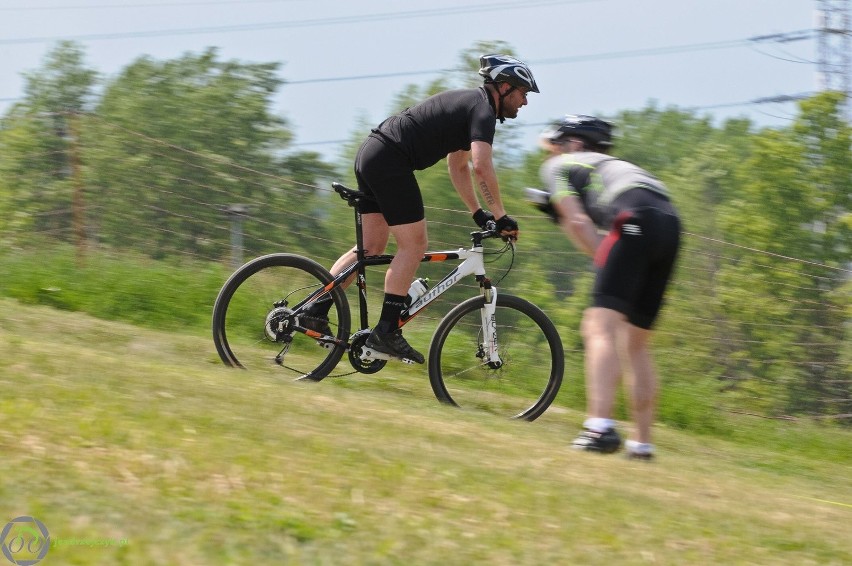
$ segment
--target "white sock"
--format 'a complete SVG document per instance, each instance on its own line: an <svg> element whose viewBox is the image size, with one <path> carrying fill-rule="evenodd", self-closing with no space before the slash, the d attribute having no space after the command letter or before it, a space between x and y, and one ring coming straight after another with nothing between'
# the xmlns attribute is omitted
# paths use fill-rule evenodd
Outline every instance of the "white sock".
<svg viewBox="0 0 852 566"><path fill-rule="evenodd" d="M648 454L654 454L654 445L649 443L641 443L637 441L633 440L627 440L625 443L625 448L628 453L641 454L643 455Z"/></svg>
<svg viewBox="0 0 852 566"><path fill-rule="evenodd" d="M605 432L616 427L616 421L612 419L593 417L585 420L583 424L583 428L597 432Z"/></svg>

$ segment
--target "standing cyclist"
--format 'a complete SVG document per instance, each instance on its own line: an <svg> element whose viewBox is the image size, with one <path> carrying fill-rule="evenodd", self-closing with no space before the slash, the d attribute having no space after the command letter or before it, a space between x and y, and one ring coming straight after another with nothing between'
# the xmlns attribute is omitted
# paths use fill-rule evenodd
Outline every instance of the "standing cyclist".
<svg viewBox="0 0 852 566"><path fill-rule="evenodd" d="M424 363L424 356L412 348L402 336L399 319L409 287L427 248L427 230L422 196L413 171L429 168L446 156L451 180L458 193L480 227L496 217L497 229L505 236L518 237L518 223L504 209L492 158L492 148L496 120L516 117L520 108L527 104L527 93L539 91L530 69L522 62L506 55L486 55L481 57L479 74L485 79L481 87L442 92L385 120L369 134L356 155L354 169L359 189L376 200L361 202L364 246L370 255L383 254L391 234L396 241L397 251L386 273L383 306L379 321L365 344L377 351L420 363ZM356 260L354 248L339 258L330 269L334 276ZM321 326L330 304L325 303L311 313ZM490 212L480 207L471 176L470 162L476 184Z"/></svg>
<svg viewBox="0 0 852 566"><path fill-rule="evenodd" d="M551 157L542 165L541 173L549 193L549 202L539 207L554 216L562 229L577 248L593 257L596 271L591 307L585 311L582 324L585 353L588 413L584 428L573 442L573 448L604 453L616 452L622 444L612 415L623 366L629 370L631 407L636 436L626 443L628 457L652 459L651 428L655 410L658 381L649 346L652 326L661 308L665 290L671 278L680 240L681 224L665 185L653 175L633 164L610 155L612 124L592 116L568 115L558 127L545 132L550 143L560 147L563 154Z"/></svg>

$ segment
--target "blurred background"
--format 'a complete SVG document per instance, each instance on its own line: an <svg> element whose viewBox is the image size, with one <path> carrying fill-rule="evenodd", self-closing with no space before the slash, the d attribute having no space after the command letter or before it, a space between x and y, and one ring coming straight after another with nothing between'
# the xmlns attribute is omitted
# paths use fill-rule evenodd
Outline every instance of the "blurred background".
<svg viewBox="0 0 852 566"><path fill-rule="evenodd" d="M0 293L13 298L157 328L205 334L215 294L234 267L261 253L300 252L328 266L353 240L351 211L329 190L332 179L353 185L350 163L367 130L389 114L443 89L476 85L479 54L509 52L529 62L541 87L515 121L499 126L495 148L505 200L524 230L517 259L501 286L540 304L563 331L571 372L581 372L581 345L576 331L591 281L590 266L549 221L523 201L521 187L537 185L542 156L535 141L543 126L567 113L596 113L617 123L616 153L658 174L671 188L688 232L676 280L659 328L660 370L666 381L660 419L684 428L711 429L719 410L786 418L811 417L847 425L852 421L850 254L852 247L850 128L850 1L677 2L672 0L622 1L432 2L427 9L409 3L280 0L142 2L58 0L14 4L11 0L0 5ZM473 226L440 165L420 173L433 249L464 245ZM447 298L456 301L474 291L469 288ZM581 397L563 401L581 407Z"/></svg>
<svg viewBox="0 0 852 566"><path fill-rule="evenodd" d="M44 564L462 564L852 564L848 529L852 411L852 143L850 0L538 0L409 2L372 0L0 0L0 521L36 517L50 529L53 547ZM515 261L488 245L488 272L500 289L537 303L557 325L565 351L565 379L554 404L534 423L517 423L480 409L463 411L437 405L422 366L388 365L381 373L294 383L275 366L239 371L222 366L209 331L215 296L235 268L261 253L302 253L328 266L354 242L353 213L331 189L332 180L353 185L352 158L370 126L439 90L477 85L478 56L487 52L510 52L530 63L541 89L515 119L499 125L494 147L504 202L522 228ZM547 218L523 199L523 187L540 186L538 133L566 113L595 113L617 124L614 152L664 179L684 220L684 245L653 343L662 380L655 438L660 457L655 465L575 453L567 448L584 415L583 357L579 326L592 283L592 266ZM420 173L432 250L467 246L473 223L441 164ZM465 281L406 326L406 335L422 352L445 310L479 291ZM450 266L428 263L418 273L436 282ZM26 539L8 535L11 521L0 537L7 556ZM379 293L383 272L369 270L369 287ZM352 373L345 357L335 373ZM616 418L628 418L623 398Z"/></svg>

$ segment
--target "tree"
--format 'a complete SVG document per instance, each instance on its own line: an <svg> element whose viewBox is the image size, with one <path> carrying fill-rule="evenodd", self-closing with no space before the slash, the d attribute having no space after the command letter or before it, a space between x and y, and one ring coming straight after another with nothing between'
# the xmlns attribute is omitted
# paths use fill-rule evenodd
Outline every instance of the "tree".
<svg viewBox="0 0 852 566"><path fill-rule="evenodd" d="M848 226L849 184L852 174L850 127L840 118L839 97L825 93L802 103L800 116L789 130L768 130L755 137L753 154L743 161L737 173L737 193L722 210L721 222L729 241L742 245L722 269L719 282L725 291L721 299L722 313L733 322L740 345L729 355L737 360L733 378L737 390L759 395L766 403L765 409L775 412L828 413L852 409L849 399L850 386L842 358L843 344L848 344L841 298L836 294L845 279L830 267L840 267L852 245ZM746 247L762 249L763 254L747 253ZM789 257L801 259L791 263ZM817 269L822 264L830 269Z"/></svg>
<svg viewBox="0 0 852 566"><path fill-rule="evenodd" d="M61 42L47 55L44 65L39 69L25 74L25 95L22 101L14 105L2 122L0 130L0 212L18 229L25 229L32 233L49 233L58 238L67 238L71 226L72 158L77 142L72 122L74 113L85 110L91 103L93 90L98 80L98 74L85 66L82 49L74 42Z"/></svg>
<svg viewBox="0 0 852 566"><path fill-rule="evenodd" d="M215 48L199 54L189 54L162 63L143 56L133 63L108 85L92 121L92 144L88 146L89 171L103 211L99 234L101 241L118 247L143 243L153 255L187 253L218 257L226 256L228 247L226 210L236 204L244 211L244 244L249 254L286 246L298 237L278 224L284 209L299 219L292 222L317 229L314 177L332 172L314 153L285 154L292 137L285 121L271 112L271 97L282 82L276 75L278 63L247 63L219 60Z"/></svg>

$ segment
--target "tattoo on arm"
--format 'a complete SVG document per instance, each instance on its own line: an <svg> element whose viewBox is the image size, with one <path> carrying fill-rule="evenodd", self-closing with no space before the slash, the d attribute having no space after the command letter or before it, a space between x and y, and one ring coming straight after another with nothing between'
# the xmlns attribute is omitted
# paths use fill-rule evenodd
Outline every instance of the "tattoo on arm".
<svg viewBox="0 0 852 566"><path fill-rule="evenodd" d="M488 204L490 206L494 204L495 200L490 190L484 181L479 184L480 191L483 196Z"/></svg>

